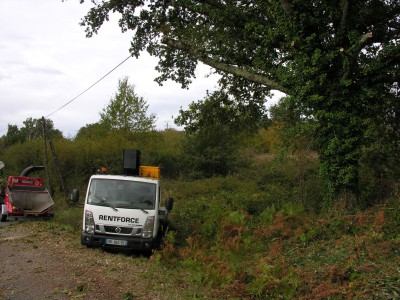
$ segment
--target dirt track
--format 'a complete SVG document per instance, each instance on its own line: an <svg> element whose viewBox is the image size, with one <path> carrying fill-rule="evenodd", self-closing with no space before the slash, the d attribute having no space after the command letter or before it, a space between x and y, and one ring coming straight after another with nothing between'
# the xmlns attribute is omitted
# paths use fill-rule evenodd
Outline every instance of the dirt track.
<svg viewBox="0 0 400 300"><path fill-rule="evenodd" d="M1 238L1 247L0 258L3 267L1 271L1 290L3 299L68 299L73 295L69 295L71 290L76 283L65 273L65 263L64 258L41 247L39 243L35 243L26 233L20 232L8 232L5 235L2 231Z"/></svg>
<svg viewBox="0 0 400 300"><path fill-rule="evenodd" d="M174 289L173 280L165 281L166 276L154 269L155 265L149 262L148 258L136 256L110 253L94 249L87 249L79 244L79 236L66 232L60 232L60 228L42 230L38 226L50 226L46 224L30 222L32 224L17 224L5 227L0 227L0 259L2 267L0 274L0 299L127 299L184 299L185 297L180 296L179 289Z"/></svg>

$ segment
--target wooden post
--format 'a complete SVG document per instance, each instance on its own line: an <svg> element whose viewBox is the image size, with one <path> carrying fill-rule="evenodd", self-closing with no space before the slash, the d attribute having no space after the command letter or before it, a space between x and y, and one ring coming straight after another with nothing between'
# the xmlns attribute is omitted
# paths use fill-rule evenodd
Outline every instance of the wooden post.
<svg viewBox="0 0 400 300"><path fill-rule="evenodd" d="M66 201L68 202L68 194L66 188L64 179L62 175L61 170L59 163L53 143L49 133L48 134L47 130L45 126L45 135L46 135L49 142L50 147L53 157L54 162L55 164L56 170L60 180L62 190L65 196Z"/></svg>
<svg viewBox="0 0 400 300"><path fill-rule="evenodd" d="M46 124L45 119L42 115L42 127L44 142L44 161L46 173L46 177L47 187L50 192L50 182L49 169L47 153L47 143Z"/></svg>

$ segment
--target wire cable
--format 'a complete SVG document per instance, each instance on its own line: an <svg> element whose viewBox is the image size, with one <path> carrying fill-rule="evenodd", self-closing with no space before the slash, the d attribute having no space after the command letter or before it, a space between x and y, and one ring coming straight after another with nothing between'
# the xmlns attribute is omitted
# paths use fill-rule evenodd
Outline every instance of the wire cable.
<svg viewBox="0 0 400 300"><path fill-rule="evenodd" d="M52 115L59 111L74 101L82 95L88 91L97 84L110 74L124 63L130 58L131 58L131 55L129 55L129 56L111 70L98 80L82 92L78 95L60 107L56 110L44 117L47 118Z"/></svg>
<svg viewBox="0 0 400 300"><path fill-rule="evenodd" d="M46 116L45 118L47 118L52 115L59 111L74 101L82 95L88 91L106 77L119 67L124 63L130 58L131 58L131 55L130 55L126 58L120 63L94 83L78 95L60 107L56 110ZM3 128L5 129L1 129L0 132L4 132L8 130L8 128Z"/></svg>

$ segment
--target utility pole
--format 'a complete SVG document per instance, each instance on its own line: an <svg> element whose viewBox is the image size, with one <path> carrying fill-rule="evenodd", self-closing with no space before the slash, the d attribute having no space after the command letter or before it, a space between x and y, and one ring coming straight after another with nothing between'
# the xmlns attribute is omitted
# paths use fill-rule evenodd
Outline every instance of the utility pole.
<svg viewBox="0 0 400 300"><path fill-rule="evenodd" d="M64 194L66 199L68 199L68 196L66 188L64 179L62 175L61 170L59 163L54 146L53 142L48 132L46 127L44 127L45 131L45 135L49 142L50 147L53 157L54 162L55 164L56 170L60 180L62 190ZM43 118L43 122L45 123L44 116Z"/></svg>
<svg viewBox="0 0 400 300"><path fill-rule="evenodd" d="M44 161L46 173L46 177L47 187L49 191L51 191L50 186L50 182L49 169L47 153L47 143L46 124L45 119L42 115L42 127L44 142Z"/></svg>

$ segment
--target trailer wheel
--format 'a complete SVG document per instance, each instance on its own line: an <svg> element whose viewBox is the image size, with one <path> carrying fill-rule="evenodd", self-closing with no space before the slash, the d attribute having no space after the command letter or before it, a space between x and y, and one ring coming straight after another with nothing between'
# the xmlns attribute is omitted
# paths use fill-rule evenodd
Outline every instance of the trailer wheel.
<svg viewBox="0 0 400 300"><path fill-rule="evenodd" d="M0 205L1 216L0 220L1 222L5 222L7 219L7 214L3 214L3 210L4 206L2 205Z"/></svg>

